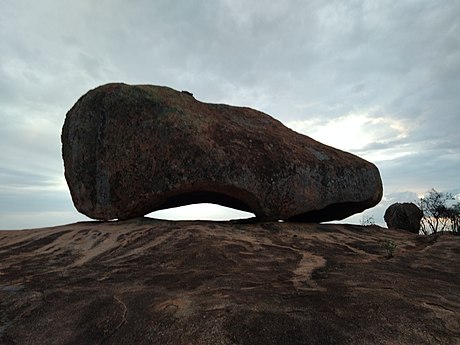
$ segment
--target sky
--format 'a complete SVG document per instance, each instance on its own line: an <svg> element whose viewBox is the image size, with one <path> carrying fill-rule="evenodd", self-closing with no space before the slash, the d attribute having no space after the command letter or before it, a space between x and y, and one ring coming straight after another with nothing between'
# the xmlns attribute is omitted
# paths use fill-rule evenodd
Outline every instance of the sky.
<svg viewBox="0 0 460 345"><path fill-rule="evenodd" d="M412 202L432 188L460 196L460 0L337 1L305 0L254 1L232 0L197 1L191 0L85 0L73 1L51 0L1 0L0 9L0 229L18 229L60 225L89 219L75 211L64 177L60 137L65 115L82 94L100 85L111 82L163 85L179 90L189 90L199 101L252 107L269 114L294 130L334 147L351 152L376 164L380 171L384 186L384 196L380 205L345 220L357 224L366 217L372 217L377 224L384 225L383 216L386 207L395 202ZM151 217L175 219L223 219L244 217L252 215L214 205L205 204L158 212Z"/></svg>

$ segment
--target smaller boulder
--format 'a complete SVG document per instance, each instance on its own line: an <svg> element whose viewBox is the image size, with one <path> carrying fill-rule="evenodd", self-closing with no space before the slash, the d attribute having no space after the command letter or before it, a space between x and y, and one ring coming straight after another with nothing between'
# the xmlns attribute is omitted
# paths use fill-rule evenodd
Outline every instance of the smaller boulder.
<svg viewBox="0 0 460 345"><path fill-rule="evenodd" d="M418 234L420 229L420 224L423 214L421 210L413 203L394 203L388 207L384 215L384 219L389 229L390 228L396 228L406 230L410 232Z"/></svg>

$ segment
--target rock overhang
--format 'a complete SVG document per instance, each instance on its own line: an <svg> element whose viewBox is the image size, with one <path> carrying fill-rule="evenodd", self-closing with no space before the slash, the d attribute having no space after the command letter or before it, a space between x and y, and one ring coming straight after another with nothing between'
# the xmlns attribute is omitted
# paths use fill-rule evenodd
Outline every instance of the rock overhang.
<svg viewBox="0 0 460 345"><path fill-rule="evenodd" d="M262 220L324 221L342 219L376 205L382 197L382 184L379 172L375 165L351 154L320 143L288 128L267 114L248 108L199 102L188 93L160 86L144 85L107 84L90 91L79 99L67 114L62 133L63 155L66 179L76 208L91 218L104 220L113 219L126 219L141 216L160 209L200 202L211 202L251 212Z"/></svg>

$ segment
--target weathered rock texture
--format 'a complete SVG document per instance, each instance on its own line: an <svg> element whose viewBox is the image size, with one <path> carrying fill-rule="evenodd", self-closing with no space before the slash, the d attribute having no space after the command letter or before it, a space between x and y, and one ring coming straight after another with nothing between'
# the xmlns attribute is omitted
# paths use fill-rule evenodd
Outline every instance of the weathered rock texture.
<svg viewBox="0 0 460 345"><path fill-rule="evenodd" d="M324 221L344 218L378 204L382 195L382 186L378 169L372 164L351 154L332 148L291 130L269 116L253 109L198 102L189 92L179 92L166 87L139 85L109 84L92 90L82 97L67 114L62 133L63 154L66 177L75 206L81 212L94 219L126 219L147 214L155 210L199 202L211 202L254 213L260 220L275 220Z"/></svg>
<svg viewBox="0 0 460 345"><path fill-rule="evenodd" d="M415 204L411 203L394 203L387 208L384 215L384 219L389 229L390 228L397 228L409 231L418 234L420 229L420 224L423 214L421 210Z"/></svg>
<svg viewBox="0 0 460 345"><path fill-rule="evenodd" d="M163 222L146 219L135 219L121 222L89 222L58 227L25 231L0 231L0 345L59 344L73 345L120 344L202 345L231 344L249 345L352 344L457 345L460 341L460 237L445 235L420 236L390 229L344 225L292 223L263 223ZM382 243L389 238L397 245L394 258L387 259Z"/></svg>

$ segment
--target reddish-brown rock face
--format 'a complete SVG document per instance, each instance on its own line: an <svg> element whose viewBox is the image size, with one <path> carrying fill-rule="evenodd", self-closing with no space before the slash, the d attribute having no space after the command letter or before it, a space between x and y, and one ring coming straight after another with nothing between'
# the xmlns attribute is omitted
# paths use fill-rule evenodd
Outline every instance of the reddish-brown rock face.
<svg viewBox="0 0 460 345"><path fill-rule="evenodd" d="M200 202L211 202L254 213L261 220L327 221L341 219L376 205L382 197L382 184L378 169L372 164L358 157L322 144L306 136L296 133L268 115L253 109L199 102L189 93L176 91L166 87L144 85L108 84L90 91L80 99L67 114L62 133L62 148L66 179L76 208L89 217L102 220L131 218L144 215L156 210Z"/></svg>

